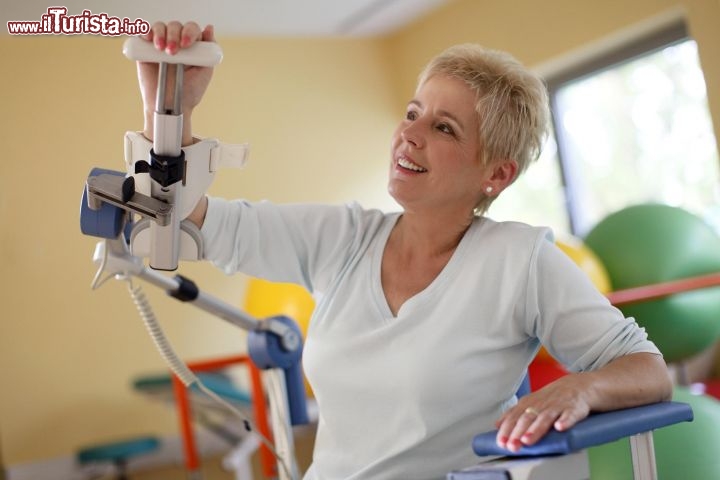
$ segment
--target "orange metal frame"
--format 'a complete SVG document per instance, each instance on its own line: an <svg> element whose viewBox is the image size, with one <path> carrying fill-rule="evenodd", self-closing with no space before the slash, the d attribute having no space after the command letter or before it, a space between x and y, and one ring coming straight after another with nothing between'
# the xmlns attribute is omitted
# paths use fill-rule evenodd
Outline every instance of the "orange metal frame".
<svg viewBox="0 0 720 480"><path fill-rule="evenodd" d="M217 370L231 366L246 364L249 371L251 383L251 395L256 427L260 434L272 441L272 435L269 427L266 403L260 371L246 354L221 358L188 362L187 366L194 372ZM178 413L185 460L185 467L187 472L198 472L200 467L200 461L194 435L192 421L192 410L188 390L179 378L172 374L173 388ZM275 459L268 446L260 445L260 457L263 475L269 478L277 477L277 472Z"/></svg>
<svg viewBox="0 0 720 480"><path fill-rule="evenodd" d="M609 293L607 296L611 303L615 305L622 305L652 300L669 296L673 294L715 286L720 286L720 273L713 273L649 285L620 290Z"/></svg>

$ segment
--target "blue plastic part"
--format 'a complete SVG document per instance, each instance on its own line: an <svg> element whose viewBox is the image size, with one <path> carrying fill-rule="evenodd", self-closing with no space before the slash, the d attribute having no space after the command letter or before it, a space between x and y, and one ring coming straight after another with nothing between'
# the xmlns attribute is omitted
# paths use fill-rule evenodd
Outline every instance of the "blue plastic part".
<svg viewBox="0 0 720 480"><path fill-rule="evenodd" d="M527 371L515 395L519 398L531 393L531 387L529 373L528 375Z"/></svg>
<svg viewBox="0 0 720 480"><path fill-rule="evenodd" d="M77 455L78 463L83 464L98 462L123 462L134 456L149 453L159 448L161 442L155 437L149 436L116 442L85 448L79 451Z"/></svg>
<svg viewBox="0 0 720 480"><path fill-rule="evenodd" d="M593 414L563 433L552 430L533 446L524 446L517 452L512 452L498 446L496 442L497 430L480 434L473 439L472 446L474 452L479 456L499 455L506 456L539 456L565 454L574 452L659 428L682 422L693 420L693 411L689 404L678 402L662 402L648 405L607 412Z"/></svg>
<svg viewBox="0 0 720 480"><path fill-rule="evenodd" d="M101 206L98 210L91 209L88 205L88 197L87 188L84 188L81 201L80 218L80 224L82 233L86 235L110 239L117 238L123 230L124 211L120 208L103 202ZM87 178L103 174L110 174L125 177L126 173L99 168L93 168Z"/></svg>
<svg viewBox="0 0 720 480"><path fill-rule="evenodd" d="M302 352L302 343L295 351L288 351L283 348L277 335L265 330L253 330L248 333L248 351L249 355L257 367L262 369L279 368L284 369L291 421L292 425L308 424L309 420L307 412L306 397L302 371L300 363ZM293 320L285 316L277 316L272 319L283 323L293 329L301 340L302 337L301 330Z"/></svg>

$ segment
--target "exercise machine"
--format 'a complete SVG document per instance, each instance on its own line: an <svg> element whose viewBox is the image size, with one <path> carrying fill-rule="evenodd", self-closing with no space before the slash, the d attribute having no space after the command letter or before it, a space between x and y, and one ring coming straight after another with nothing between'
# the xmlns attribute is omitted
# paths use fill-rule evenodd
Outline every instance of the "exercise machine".
<svg viewBox="0 0 720 480"><path fill-rule="evenodd" d="M125 139L125 172L96 168L91 171L86 183L81 204L81 229L84 234L101 238L95 249L93 260L99 267L93 283L94 289L111 277L127 281L134 301L159 351L186 387L195 386L240 417L250 431L253 422L209 388L178 358L165 338L146 297L132 280L137 278L164 290L172 297L195 306L248 331L248 352L255 365L262 370L269 400L275 445L261 435L260 440L275 453L278 464L278 475L281 480L299 479L294 453L292 426L308 423L304 385L300 364L302 341L300 329L292 320L284 316L257 319L239 309L201 291L193 281L179 274L171 278L162 272L177 270L179 260L201 260L204 255L202 238L197 228L190 221L182 221L205 193L218 169L224 165L242 166L247 156L247 145L226 145L212 139L201 141L184 150L181 145L183 118L181 108L184 66L214 66L222 60L222 51L216 43L201 42L172 56L156 50L150 43L133 36L124 43L123 53L132 61L158 63L157 101L154 116L154 138L152 143L139 133L129 132ZM199 470L189 473L190 478L200 478ZM174 68L174 79L168 73Z"/></svg>

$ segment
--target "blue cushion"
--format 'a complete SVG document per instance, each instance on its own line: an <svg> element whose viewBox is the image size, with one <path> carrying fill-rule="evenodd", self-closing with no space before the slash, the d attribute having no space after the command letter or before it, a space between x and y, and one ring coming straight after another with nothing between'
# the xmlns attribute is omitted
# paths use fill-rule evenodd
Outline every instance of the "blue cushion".
<svg viewBox="0 0 720 480"><path fill-rule="evenodd" d="M474 452L480 456L498 455L509 456L537 456L569 453L684 421L692 421L693 417L692 409L689 404L678 402L662 402L653 404L607 412L592 414L565 432L551 431L533 446L522 446L518 452L512 452L498 446L496 442L497 430L480 434L473 439L472 446Z"/></svg>
<svg viewBox="0 0 720 480"><path fill-rule="evenodd" d="M134 456L151 452L157 449L160 444L159 440L155 437L149 436L95 446L82 449L78 452L77 457L78 461L82 464L94 462L114 462L126 460Z"/></svg>

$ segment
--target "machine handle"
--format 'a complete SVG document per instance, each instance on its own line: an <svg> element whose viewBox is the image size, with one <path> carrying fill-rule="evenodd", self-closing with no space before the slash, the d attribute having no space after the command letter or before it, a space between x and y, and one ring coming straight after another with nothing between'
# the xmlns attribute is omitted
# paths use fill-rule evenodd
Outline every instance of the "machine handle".
<svg viewBox="0 0 720 480"><path fill-rule="evenodd" d="M307 404L302 369L300 364L302 353L302 334L297 324L288 317L281 315L265 319L266 322L272 321L277 322L289 328L298 339L297 345L293 345L293 349L288 349L284 346L280 337L277 333L267 329L258 329L250 330L248 334L248 351L249 355L257 367L261 369L279 368L284 370L291 425L299 425L308 423Z"/></svg>
<svg viewBox="0 0 720 480"><path fill-rule="evenodd" d="M285 369L285 379L290 416L292 425L304 425L309 423L309 418L307 408L307 404L304 380L301 364L298 362Z"/></svg>
<svg viewBox="0 0 720 480"><path fill-rule="evenodd" d="M139 37L135 36L127 39L123 46L123 53L128 59L136 61L156 63L181 64L195 66L211 67L220 63L223 57L222 48L216 43L203 41L197 42L192 46L186 49L182 49L173 55L157 50L152 42L146 41Z"/></svg>

